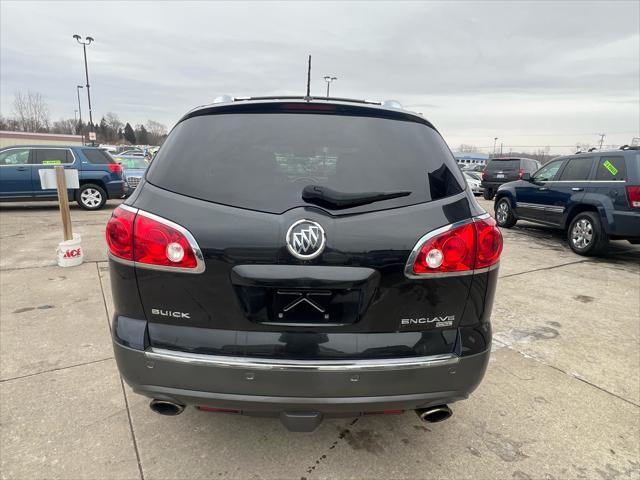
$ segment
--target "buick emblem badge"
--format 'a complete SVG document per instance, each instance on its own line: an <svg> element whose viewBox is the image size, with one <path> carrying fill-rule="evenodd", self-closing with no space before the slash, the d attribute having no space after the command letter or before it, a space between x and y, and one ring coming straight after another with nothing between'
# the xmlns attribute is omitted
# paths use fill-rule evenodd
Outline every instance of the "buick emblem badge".
<svg viewBox="0 0 640 480"><path fill-rule="evenodd" d="M292 255L297 258L303 260L309 260L317 257L323 252L326 241L325 233L322 227L316 222L305 219L297 221L290 226L286 235L286 242L287 248Z"/></svg>

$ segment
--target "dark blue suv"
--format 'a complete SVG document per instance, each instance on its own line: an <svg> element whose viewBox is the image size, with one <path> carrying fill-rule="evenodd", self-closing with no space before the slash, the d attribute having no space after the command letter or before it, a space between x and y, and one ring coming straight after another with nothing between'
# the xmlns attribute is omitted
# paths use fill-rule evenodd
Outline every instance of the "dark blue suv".
<svg viewBox="0 0 640 480"><path fill-rule="evenodd" d="M520 219L560 228L566 230L569 245L573 251L581 255L597 255L607 248L609 239L624 239L636 244L640 243L640 152L637 147L624 146L618 151L581 153L552 160L532 175L524 174L522 180L507 183L498 188L494 206L497 225L509 229Z"/></svg>
<svg viewBox="0 0 640 480"><path fill-rule="evenodd" d="M69 190L69 200L76 200L81 208L88 210L96 210L103 207L107 199L122 198L127 192L127 185L123 178L122 167L105 151L96 147L64 146L13 146L0 149L0 201L51 200L57 198L56 190L42 190L38 170L45 168L50 168L54 165L62 165L66 168L78 169L80 189Z"/></svg>

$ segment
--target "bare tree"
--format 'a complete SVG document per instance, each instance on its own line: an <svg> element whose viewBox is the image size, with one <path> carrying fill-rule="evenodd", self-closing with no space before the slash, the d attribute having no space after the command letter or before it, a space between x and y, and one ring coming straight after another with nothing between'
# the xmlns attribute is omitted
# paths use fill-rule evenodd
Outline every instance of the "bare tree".
<svg viewBox="0 0 640 480"><path fill-rule="evenodd" d="M18 124L18 128L22 131L31 132L47 132L50 123L49 114L49 109L42 95L38 92L28 91L25 93L19 91L15 93L13 106L15 118Z"/></svg>
<svg viewBox="0 0 640 480"><path fill-rule="evenodd" d="M472 145L465 144L461 144L458 149L458 152L465 153L471 153L478 152L478 148L476 146Z"/></svg>
<svg viewBox="0 0 640 480"><path fill-rule="evenodd" d="M146 129L148 134L149 143L153 145L160 145L164 138L167 134L167 127L160 123L149 119L146 125Z"/></svg>
<svg viewBox="0 0 640 480"><path fill-rule="evenodd" d="M117 140L118 133L124 126L123 122L119 119L118 115L112 112L108 112L105 116L106 123L109 128L113 133L113 138Z"/></svg>
<svg viewBox="0 0 640 480"><path fill-rule="evenodd" d="M51 127L50 131L51 133L68 134L76 134L76 131L78 123L75 119L61 119L57 121L54 121Z"/></svg>

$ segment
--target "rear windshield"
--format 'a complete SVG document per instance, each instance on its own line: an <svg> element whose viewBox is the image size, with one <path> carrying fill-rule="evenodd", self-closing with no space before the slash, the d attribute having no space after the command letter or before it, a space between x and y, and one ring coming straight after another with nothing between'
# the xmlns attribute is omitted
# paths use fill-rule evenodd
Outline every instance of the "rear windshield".
<svg viewBox="0 0 640 480"><path fill-rule="evenodd" d="M113 159L108 152L100 149L83 149L83 153L90 163L95 164L107 164L114 163Z"/></svg>
<svg viewBox="0 0 640 480"><path fill-rule="evenodd" d="M367 117L303 113L232 113L228 114L192 117L178 124L163 145L147 174L148 181L162 188L208 201L256 210L279 213L296 206L308 205L302 198L302 190L309 185L319 185L344 193L384 192L411 192L407 195L352 208L348 211L368 211L427 202L461 192L464 181L447 146L439 134L427 125L409 121Z"/></svg>
<svg viewBox="0 0 640 480"><path fill-rule="evenodd" d="M520 168L520 159L495 159L490 161L490 162L486 168L486 171L511 170L516 170Z"/></svg>

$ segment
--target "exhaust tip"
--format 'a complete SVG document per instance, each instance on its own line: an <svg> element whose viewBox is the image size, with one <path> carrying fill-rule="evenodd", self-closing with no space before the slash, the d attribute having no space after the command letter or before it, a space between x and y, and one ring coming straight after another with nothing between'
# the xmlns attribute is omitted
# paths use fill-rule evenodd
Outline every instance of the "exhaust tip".
<svg viewBox="0 0 640 480"><path fill-rule="evenodd" d="M163 415L169 416L173 416L181 414L184 410L185 406L181 405L168 401L164 400L159 400L155 399L150 402L150 409L156 413Z"/></svg>
<svg viewBox="0 0 640 480"><path fill-rule="evenodd" d="M451 417L453 412L447 405L439 405L437 406L430 407L423 409L417 409L416 413L420 419L424 422L429 423L435 423L444 421Z"/></svg>

